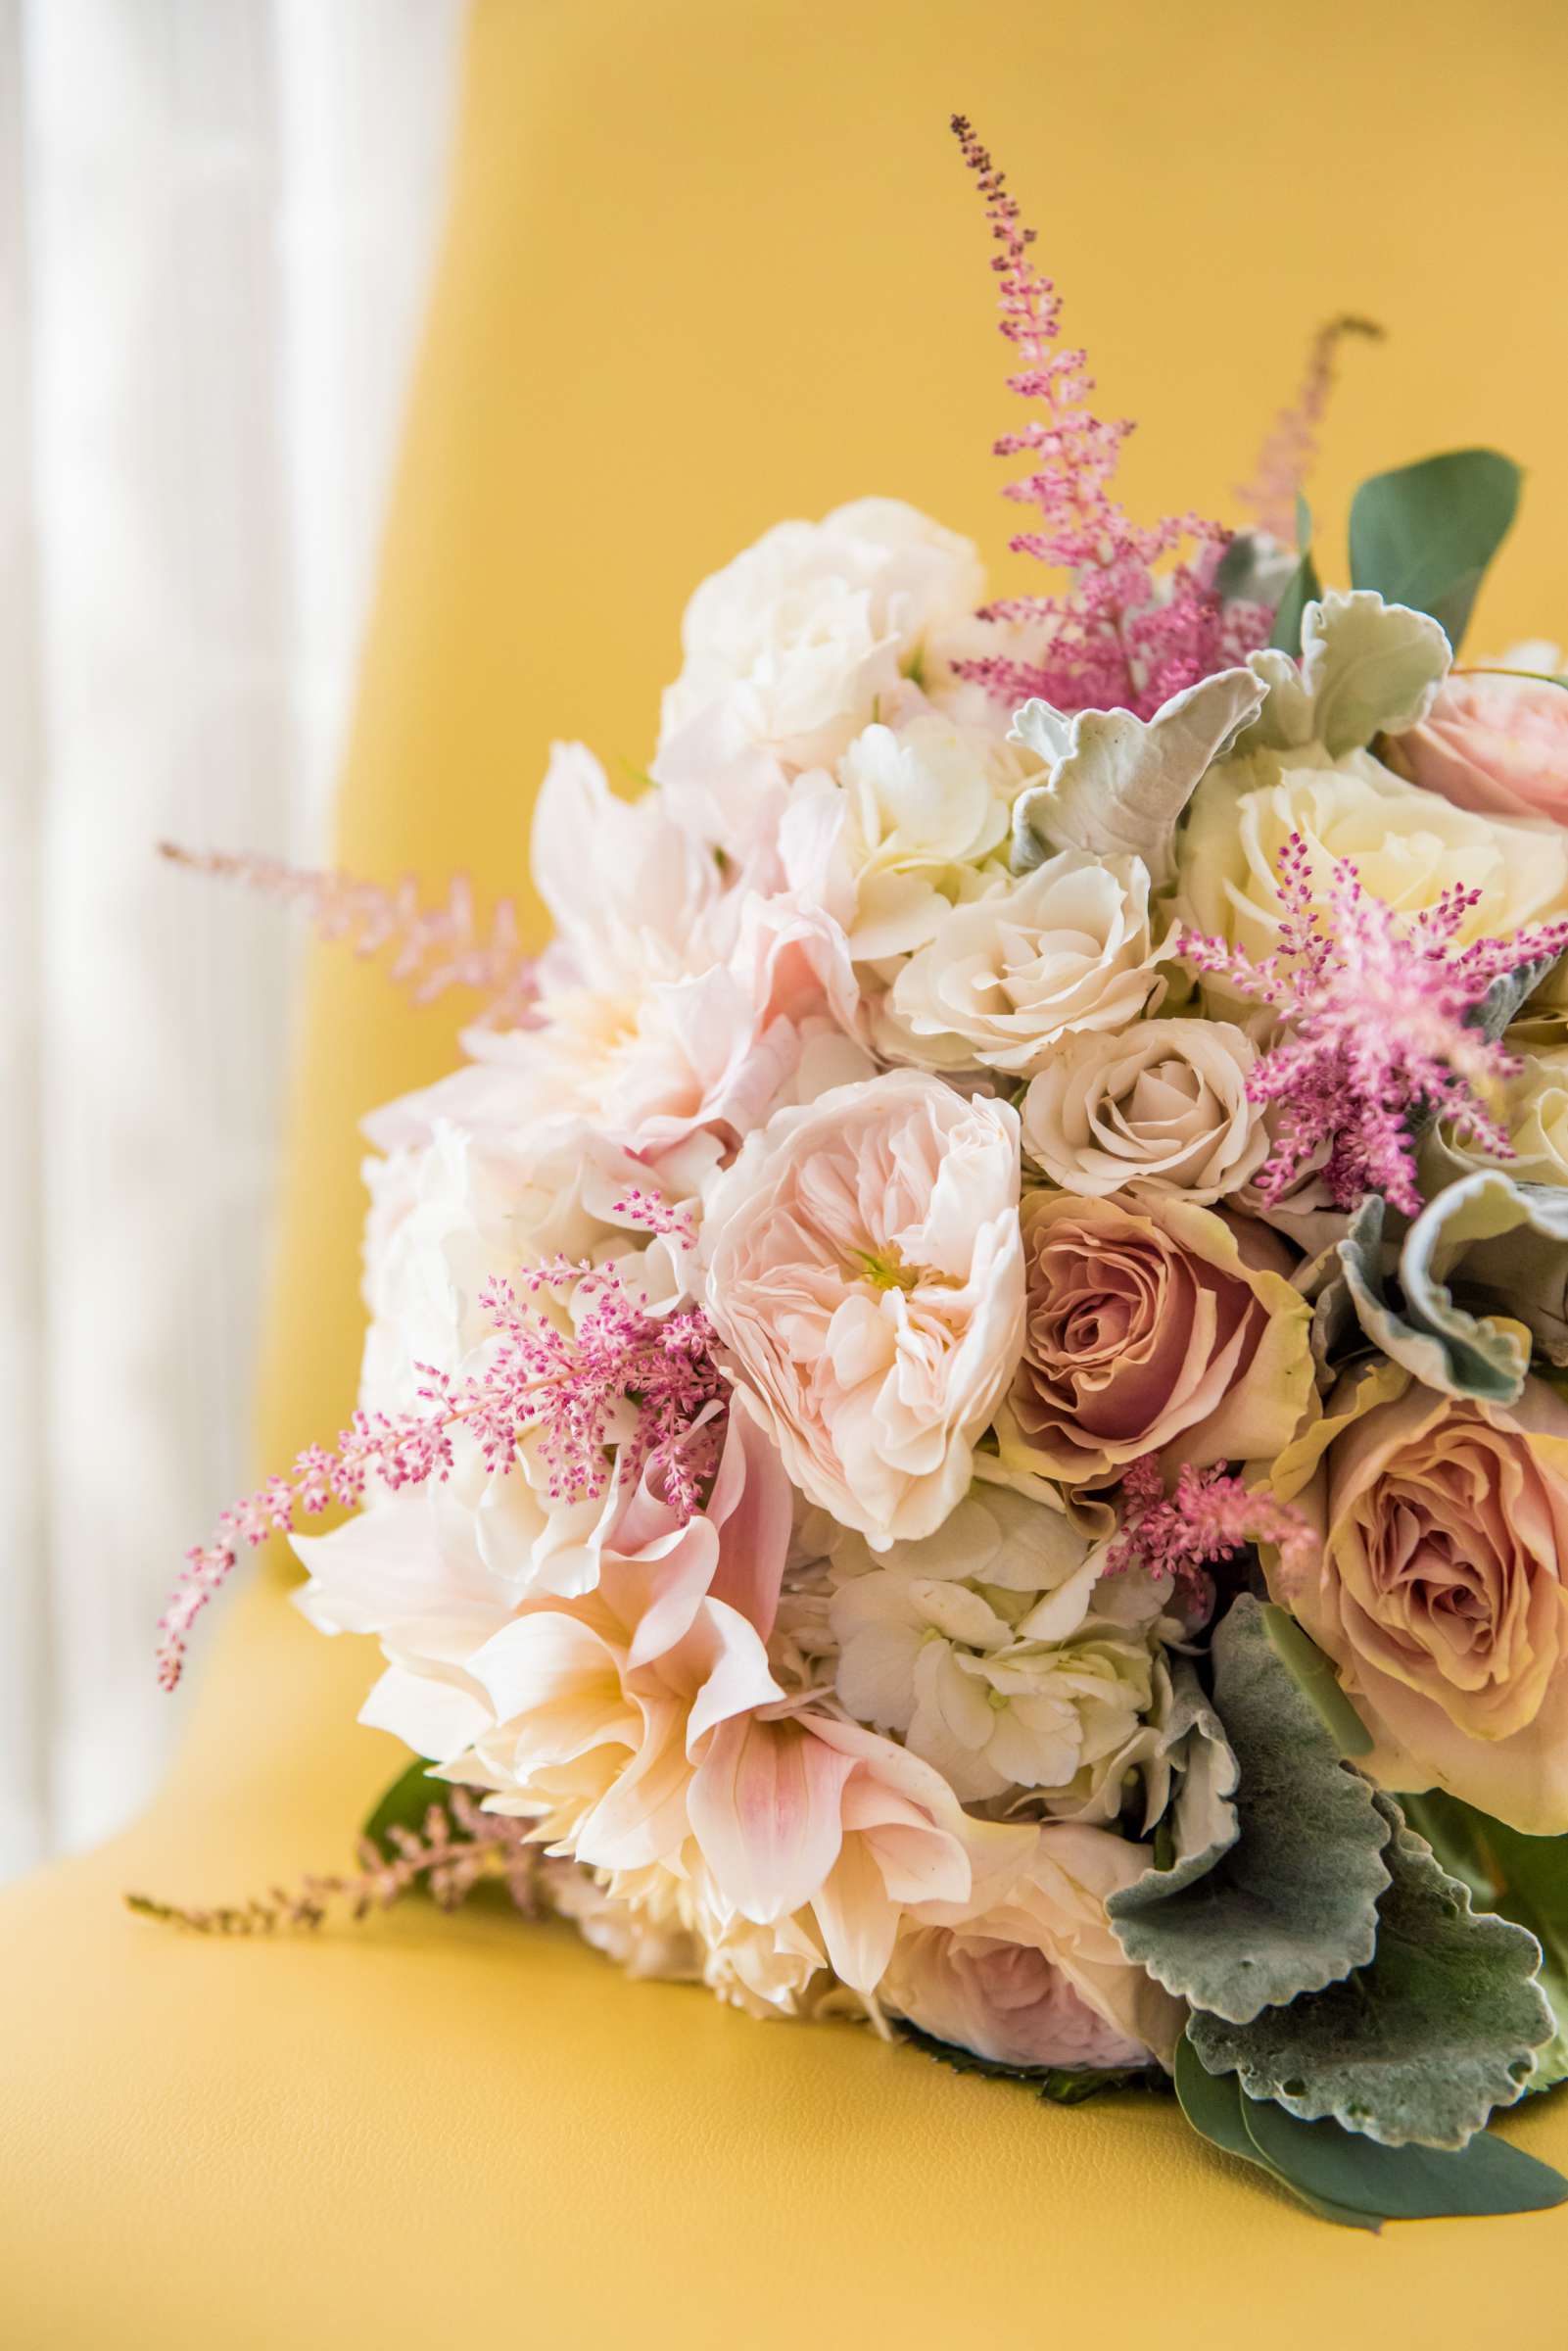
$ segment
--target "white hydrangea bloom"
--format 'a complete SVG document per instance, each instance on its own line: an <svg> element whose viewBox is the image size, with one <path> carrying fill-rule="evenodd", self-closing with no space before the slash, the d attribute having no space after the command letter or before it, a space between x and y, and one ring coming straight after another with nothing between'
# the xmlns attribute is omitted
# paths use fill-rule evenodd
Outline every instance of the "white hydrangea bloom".
<svg viewBox="0 0 1568 2351"><path fill-rule="evenodd" d="M835 1643L837 1699L856 1718L900 1737L911 1751L939 1769L965 1802L983 1802L1017 1790L1040 1793L1077 1815L1103 1798L1113 1813L1126 1773L1142 1756L1137 1735L1158 1704L1161 1644L1179 1629L1165 1612L1170 1590L1135 1572L1105 1575L1106 1545L1094 1545L1065 1517L1006 1489L974 1489L934 1536L876 1556L850 1537L836 1545L829 1618Z"/></svg>

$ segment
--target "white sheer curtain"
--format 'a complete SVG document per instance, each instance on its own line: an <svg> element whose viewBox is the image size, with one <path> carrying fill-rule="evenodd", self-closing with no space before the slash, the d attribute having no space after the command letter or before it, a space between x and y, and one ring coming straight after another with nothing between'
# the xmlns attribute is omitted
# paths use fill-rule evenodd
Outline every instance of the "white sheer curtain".
<svg viewBox="0 0 1568 2351"><path fill-rule="evenodd" d="M152 851L161 836L309 858L320 849L404 387L440 218L461 30L461 0L0 0L0 1873L102 1834L145 1799L174 1727L149 1668L153 1622L182 1548L247 1478L249 1395L294 956L278 918L161 868Z"/></svg>

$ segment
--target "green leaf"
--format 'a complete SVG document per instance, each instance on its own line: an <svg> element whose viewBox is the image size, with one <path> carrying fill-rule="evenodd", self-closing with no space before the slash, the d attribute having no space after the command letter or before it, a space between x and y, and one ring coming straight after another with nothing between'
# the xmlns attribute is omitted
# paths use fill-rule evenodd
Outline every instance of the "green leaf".
<svg viewBox="0 0 1568 2351"><path fill-rule="evenodd" d="M1281 586L1275 599L1276 610L1269 641L1270 648L1293 657L1301 651L1303 619L1307 605L1321 597L1322 590L1311 552L1312 521L1308 504L1299 492L1296 499L1296 514L1298 562Z"/></svg>
<svg viewBox="0 0 1568 2351"><path fill-rule="evenodd" d="M1209 766L1228 752L1238 734L1262 706L1264 687L1247 668L1233 668L1207 678L1168 699L1147 723L1124 711L1082 711L1069 719L1039 698L1026 701L1015 714L1010 737L1034 750L1049 765L1049 780L1023 792L1014 807L1012 869L1020 875L1037 868L1050 849L1079 849L1101 856L1131 853L1141 857L1158 888L1173 880L1175 825Z"/></svg>
<svg viewBox="0 0 1568 2351"><path fill-rule="evenodd" d="M432 1803L446 1809L452 1796L451 1783L430 1778L425 1762L416 1759L391 1783L362 1826L361 1834L389 1858L395 1854L390 1833L397 1827L421 1835Z"/></svg>
<svg viewBox="0 0 1568 2351"><path fill-rule="evenodd" d="M1376 1943L1376 1899L1389 1881L1381 1854L1390 1833L1367 1785L1342 1768L1334 1740L1275 1652L1259 1602L1243 1594L1212 1635L1214 1705L1239 1766L1235 1840L1193 1870L1151 1871L1108 1899L1108 1914L1124 1953L1170 1991L1218 2016L1241 2024L1302 1993L1320 1990L1370 1960Z"/></svg>
<svg viewBox="0 0 1568 2351"><path fill-rule="evenodd" d="M1568 1836L1531 1837L1487 1816L1444 1791L1401 1798L1401 1805L1412 1827L1429 1842L1446 1870L1468 1886L1477 1908L1497 1913L1530 1932L1544 1956L1538 1981L1553 2010L1556 2029L1551 2040L1539 2051L1527 2091L1542 2091L1568 2077Z"/></svg>
<svg viewBox="0 0 1568 2351"><path fill-rule="evenodd" d="M1303 2122L1331 2119L1385 2145L1458 2148L1483 2130L1493 2110L1519 2098L1555 2023L1535 1976L1541 1953L1531 1934L1499 1917L1474 1912L1468 1887L1443 1869L1426 1841L1409 1829L1394 1799L1378 1793L1374 1801L1393 1833L1385 1853L1391 1880L1378 1902L1376 1955L1344 1981L1241 2024L1195 2012L1187 2029L1194 2048L1209 2071L1235 2072L1248 2098L1274 2100Z"/></svg>
<svg viewBox="0 0 1568 2351"><path fill-rule="evenodd" d="M1426 713L1449 664L1449 649L1442 629L1429 616L1370 594L1330 591L1307 604L1302 618L1300 666L1275 649L1251 654L1249 666L1268 690L1265 705L1241 738L1238 748L1287 750L1320 743L1334 758L1364 745L1379 734L1399 733L1417 723Z"/></svg>
<svg viewBox="0 0 1568 2351"><path fill-rule="evenodd" d="M1334 2121L1301 2122L1275 2103L1243 2098L1240 2109L1247 2132L1260 2158L1301 2193L1322 2201L1391 2219L1494 2215L1550 2208L1568 2200L1568 2183L1554 2170L1488 2133L1477 2134L1461 2151L1415 2146L1391 2147L1343 2130Z"/></svg>
<svg viewBox="0 0 1568 2351"><path fill-rule="evenodd" d="M1493 450L1473 449L1446 454L1374 477L1356 491L1350 517L1350 557L1354 585L1433 615L1457 650L1485 571L1515 518L1522 476L1515 463Z"/></svg>
<svg viewBox="0 0 1568 2351"><path fill-rule="evenodd" d="M1342 1758L1368 1753L1375 1743L1341 1687L1331 1661L1288 1612L1275 1602L1262 1604L1263 1624L1275 1653L1317 1714Z"/></svg>
<svg viewBox="0 0 1568 2351"><path fill-rule="evenodd" d="M1195 2130L1224 2152L1262 2170L1326 2220L1378 2232L1383 2225L1379 2215L1311 2195L1267 2160L1248 2131L1243 2113L1245 2102L1234 2076L1211 2076L1202 2065L1184 2035L1177 2044L1174 2061L1174 2087L1184 2115Z"/></svg>
<svg viewBox="0 0 1568 2351"><path fill-rule="evenodd" d="M897 2021L898 2036L926 2054L957 2071L1019 2083L1048 2102L1069 2106L1081 2104L1108 2092L1130 2088L1164 2088L1165 2077L1157 2066L1100 2071L1081 2069L1017 2067L983 2057L971 2050L928 2034L902 2018Z"/></svg>

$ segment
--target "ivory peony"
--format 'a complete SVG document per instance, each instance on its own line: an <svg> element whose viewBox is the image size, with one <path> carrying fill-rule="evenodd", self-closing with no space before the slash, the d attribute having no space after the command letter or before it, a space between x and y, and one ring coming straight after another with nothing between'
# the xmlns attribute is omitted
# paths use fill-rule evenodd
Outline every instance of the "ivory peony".
<svg viewBox="0 0 1568 2351"><path fill-rule="evenodd" d="M795 768L832 760L876 714L876 701L917 663L927 634L959 619L980 600L984 581L973 546L896 500L867 499L836 509L818 524L797 521L779 524L695 590L683 619L683 672L665 695L661 748L717 703L727 705L745 737L776 749Z"/></svg>

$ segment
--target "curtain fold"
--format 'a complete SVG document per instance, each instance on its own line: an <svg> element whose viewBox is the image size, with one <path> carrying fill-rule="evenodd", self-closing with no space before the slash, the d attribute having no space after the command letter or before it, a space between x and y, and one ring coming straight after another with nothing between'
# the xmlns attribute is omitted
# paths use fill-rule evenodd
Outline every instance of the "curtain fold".
<svg viewBox="0 0 1568 2351"><path fill-rule="evenodd" d="M0 0L0 520L5 553L0 702L5 763L0 826L0 1873L106 1833L145 1798L176 1724L150 1672L152 1629L179 1553L249 1479L249 1402L295 951L281 917L162 867L159 838L309 859L320 852L412 347L437 232L463 12L451 0Z"/></svg>

